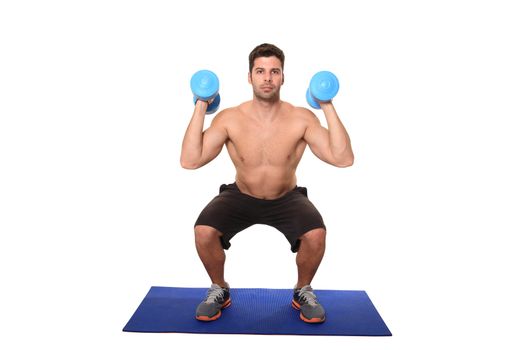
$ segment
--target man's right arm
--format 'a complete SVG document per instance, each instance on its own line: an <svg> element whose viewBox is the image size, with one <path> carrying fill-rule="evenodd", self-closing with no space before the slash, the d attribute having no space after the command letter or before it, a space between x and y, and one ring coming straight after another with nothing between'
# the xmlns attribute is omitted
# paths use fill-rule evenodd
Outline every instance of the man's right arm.
<svg viewBox="0 0 525 350"><path fill-rule="evenodd" d="M188 169L196 169L208 163L216 157L217 157L228 137L226 130L221 121L223 119L221 116L223 112L219 113L214 119L208 129L203 132L204 121L206 109L208 105L207 102L198 100L196 103L194 112L183 139L180 161L182 167Z"/></svg>

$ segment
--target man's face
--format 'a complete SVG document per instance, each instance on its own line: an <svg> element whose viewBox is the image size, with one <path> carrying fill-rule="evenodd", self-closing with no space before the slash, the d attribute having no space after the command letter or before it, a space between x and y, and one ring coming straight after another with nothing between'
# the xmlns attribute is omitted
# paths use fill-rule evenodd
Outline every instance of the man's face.
<svg viewBox="0 0 525 350"><path fill-rule="evenodd" d="M284 83L284 78L281 61L275 56L270 57L260 57L255 59L252 71L249 74L248 79L253 88L254 95L260 99L269 101L279 99L280 86Z"/></svg>

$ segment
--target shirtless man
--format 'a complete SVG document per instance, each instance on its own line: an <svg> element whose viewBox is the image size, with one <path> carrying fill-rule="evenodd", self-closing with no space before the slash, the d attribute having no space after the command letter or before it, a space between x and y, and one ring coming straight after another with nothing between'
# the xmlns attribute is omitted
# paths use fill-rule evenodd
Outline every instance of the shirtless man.
<svg viewBox="0 0 525 350"><path fill-rule="evenodd" d="M219 194L202 211L194 227L197 252L213 284L204 300L196 309L196 319L203 321L212 321L221 317L221 310L231 304L229 285L224 279L225 249L229 248L231 238L237 233L254 224L264 224L272 226L282 232L290 243L292 252L297 252L298 279L294 289L292 306L300 311L300 317L304 322L317 323L325 321L325 311L317 299L310 285L324 254L326 230L322 217L312 203L308 200L306 188L297 186L296 169L307 145L318 158L336 167L347 167L352 165L354 160L350 139L331 102L319 103L327 121L328 129L324 128L317 117L308 109L294 106L280 99L280 89L284 81L284 53L272 44L261 44L250 53L248 81L253 87L253 99L218 113L207 130L203 131L206 108L211 101L197 101L193 115L184 137L181 155L181 166L187 169L196 169L214 160L225 144L236 170L235 183L221 186Z"/></svg>

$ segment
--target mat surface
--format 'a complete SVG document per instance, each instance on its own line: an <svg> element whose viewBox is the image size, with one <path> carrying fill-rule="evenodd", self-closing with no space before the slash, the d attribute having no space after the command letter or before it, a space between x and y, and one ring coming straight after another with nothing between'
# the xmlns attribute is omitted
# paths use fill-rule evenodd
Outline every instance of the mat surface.
<svg viewBox="0 0 525 350"><path fill-rule="evenodd" d="M230 289L232 305L223 311L219 319L212 322L202 322L195 319L195 308L206 297L207 288L152 287L123 330L131 332L168 332L191 333L240 334L287 334L310 335L384 336L391 336L390 331L375 308L365 291L319 290L314 291L326 311L326 321L321 324L307 324L299 319L299 312L291 307L292 289Z"/></svg>

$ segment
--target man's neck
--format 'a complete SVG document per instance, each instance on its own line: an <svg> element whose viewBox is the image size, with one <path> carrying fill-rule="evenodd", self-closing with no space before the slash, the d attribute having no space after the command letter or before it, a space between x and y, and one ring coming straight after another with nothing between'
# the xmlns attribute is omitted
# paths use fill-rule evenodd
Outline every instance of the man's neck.
<svg viewBox="0 0 525 350"><path fill-rule="evenodd" d="M255 115L258 119L265 120L272 120L276 117L281 106L282 102L279 97L273 100L264 100L254 97L252 103L253 108L255 113Z"/></svg>

